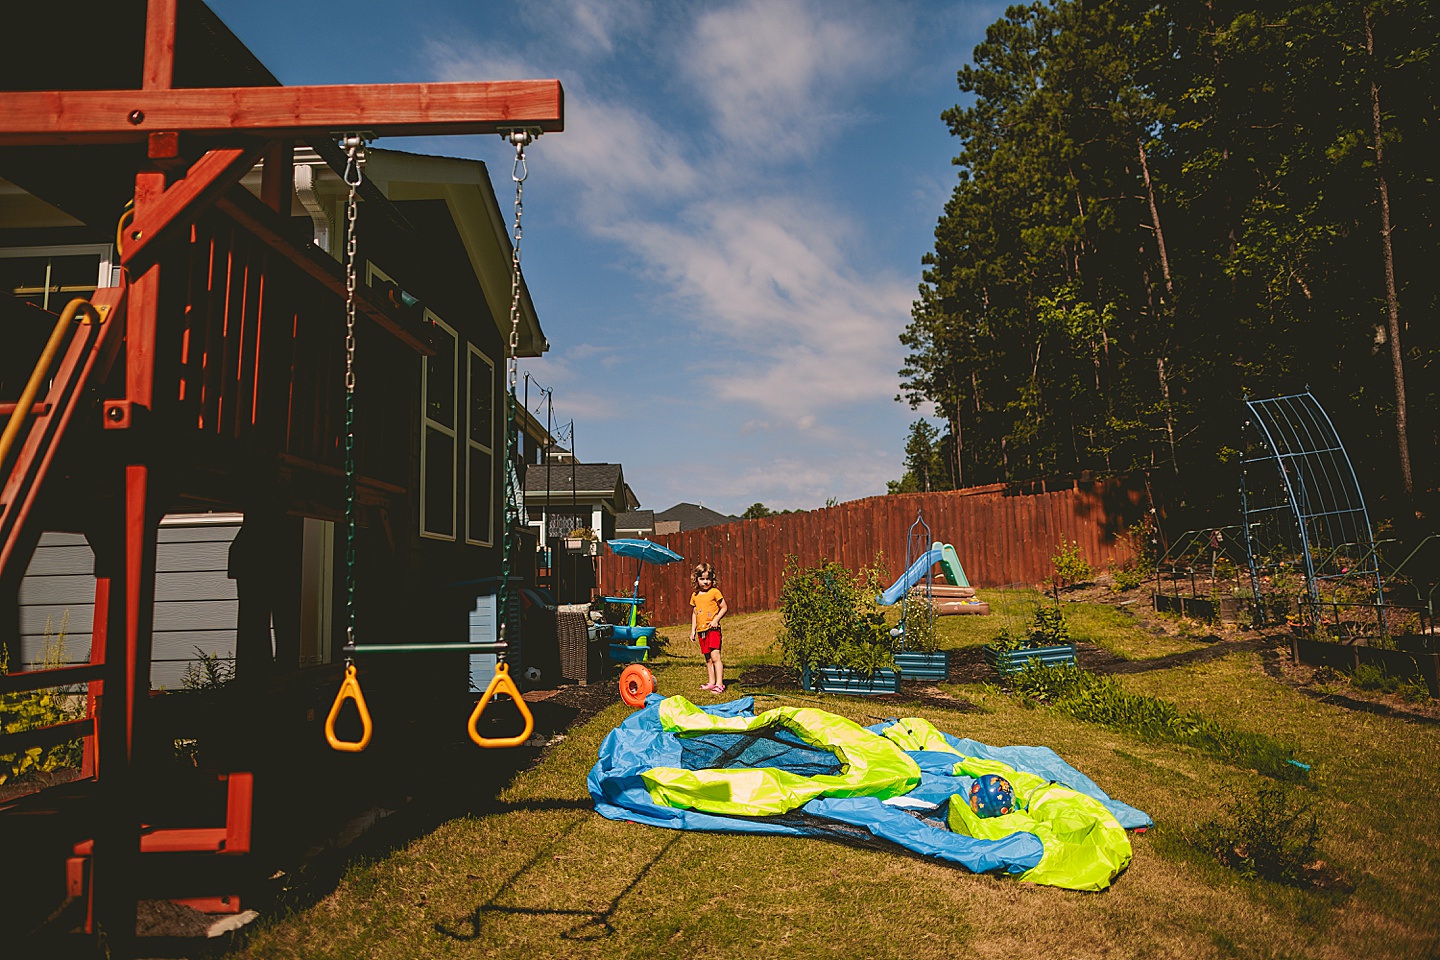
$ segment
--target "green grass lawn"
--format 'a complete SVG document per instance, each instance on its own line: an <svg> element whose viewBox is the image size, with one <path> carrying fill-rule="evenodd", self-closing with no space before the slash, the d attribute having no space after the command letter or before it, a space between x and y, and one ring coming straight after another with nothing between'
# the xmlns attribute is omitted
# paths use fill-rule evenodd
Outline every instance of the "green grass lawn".
<svg viewBox="0 0 1440 960"><path fill-rule="evenodd" d="M727 618L725 651L731 687L723 697L755 692L759 710L789 702L820 705L866 724L901 711L990 744L1049 745L1115 797L1149 812L1158 825L1134 840L1135 860L1107 893L1081 893L982 876L912 857L806 839L674 832L603 819L592 811L584 781L602 738L628 711L618 704L568 734L501 794L501 813L453 821L384 859L355 866L331 895L299 914L262 921L244 951L252 957L842 957L949 958L1108 957L1433 957L1440 948L1440 810L1440 725L1365 713L1317 701L1265 674L1259 654L1244 651L1200 664L1120 677L1126 691L1168 699L1187 710L1291 744L1313 768L1309 789L1326 825L1320 854L1348 877L1354 891L1300 890L1239 876L1192 849L1183 838L1197 823L1221 812L1227 792L1253 788L1254 772L1226 766L1190 748L1152 743L1023 704L991 685L943 685L943 691L979 708L968 711L879 703L862 698L743 690L734 681L747 666L777 662L778 613ZM1189 640L1154 635L1108 605L1067 605L1072 634L1130 659L1149 659L1195 647ZM661 630L670 643L653 665L662 694L682 694L702 704L720 699L698 689L705 671L686 626ZM941 618L942 647L983 644L1003 623L1002 605L1027 600L1006 595L991 600L996 616Z"/></svg>

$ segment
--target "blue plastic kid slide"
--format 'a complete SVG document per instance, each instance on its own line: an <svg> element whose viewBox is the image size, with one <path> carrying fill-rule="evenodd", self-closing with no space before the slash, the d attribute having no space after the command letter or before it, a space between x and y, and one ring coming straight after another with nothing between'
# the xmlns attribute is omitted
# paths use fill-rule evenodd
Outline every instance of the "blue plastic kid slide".
<svg viewBox="0 0 1440 960"><path fill-rule="evenodd" d="M877 597L879 604L887 606L892 605L899 601L911 588L925 579L927 573L934 564L940 563L945 576L952 584L960 586L969 586L957 554L952 545L935 542L932 547L911 565L898 580Z"/></svg>

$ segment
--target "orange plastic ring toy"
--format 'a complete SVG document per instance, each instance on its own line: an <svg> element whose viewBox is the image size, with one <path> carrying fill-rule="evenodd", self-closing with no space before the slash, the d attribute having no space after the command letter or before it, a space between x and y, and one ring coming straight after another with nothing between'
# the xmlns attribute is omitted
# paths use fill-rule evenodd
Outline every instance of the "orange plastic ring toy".
<svg viewBox="0 0 1440 960"><path fill-rule="evenodd" d="M642 708L648 695L656 691L657 687L656 680L650 670L637 663L632 663L623 670L619 678L619 689L622 700L631 708Z"/></svg>

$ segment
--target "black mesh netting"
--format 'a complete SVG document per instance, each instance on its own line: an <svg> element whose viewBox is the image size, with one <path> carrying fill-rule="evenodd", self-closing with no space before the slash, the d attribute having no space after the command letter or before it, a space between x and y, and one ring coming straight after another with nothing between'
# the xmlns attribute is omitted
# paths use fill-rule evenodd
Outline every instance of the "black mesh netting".
<svg viewBox="0 0 1440 960"><path fill-rule="evenodd" d="M837 775L843 770L843 764L833 752L808 745L787 729L777 728L734 733L711 733L681 738L683 768L691 770L743 768L777 768L800 776Z"/></svg>

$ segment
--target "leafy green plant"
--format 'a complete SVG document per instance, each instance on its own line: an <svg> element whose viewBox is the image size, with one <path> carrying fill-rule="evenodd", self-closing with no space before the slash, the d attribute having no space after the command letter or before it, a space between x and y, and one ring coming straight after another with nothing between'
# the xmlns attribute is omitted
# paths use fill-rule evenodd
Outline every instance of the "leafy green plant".
<svg viewBox="0 0 1440 960"><path fill-rule="evenodd" d="M1359 663L1350 678L1353 685L1362 690L1377 691L1388 694L1397 694L1408 700L1418 702L1429 697L1428 688L1424 682L1411 678L1400 677L1390 674L1381 663Z"/></svg>
<svg viewBox="0 0 1440 960"><path fill-rule="evenodd" d="M605 623L614 624L630 624L631 605L627 604L604 604L603 617ZM639 626L651 626L647 612L643 608L637 610L635 624Z"/></svg>
<svg viewBox="0 0 1440 960"><path fill-rule="evenodd" d="M900 637L900 648L905 651L925 653L934 653L938 648L938 638L935 628L935 617L923 610L924 600L923 595L917 604L912 597L911 611L903 623L903 633Z"/></svg>
<svg viewBox="0 0 1440 960"><path fill-rule="evenodd" d="M1192 844L1243 875L1293 885L1307 883L1307 868L1313 869L1317 860L1317 846L1323 831L1313 801L1299 795L1297 790L1275 783L1260 783L1254 793L1230 792L1225 815L1200 824L1189 838Z"/></svg>
<svg viewBox="0 0 1440 960"><path fill-rule="evenodd" d="M1060 607L1042 603L1036 606L1035 617L1028 643L1032 647L1057 646L1070 643L1069 629Z"/></svg>
<svg viewBox="0 0 1440 960"><path fill-rule="evenodd" d="M1132 565L1117 567L1112 564L1110 569L1112 580L1112 589L1116 592L1124 592L1140 586L1148 577L1138 566Z"/></svg>
<svg viewBox="0 0 1440 960"><path fill-rule="evenodd" d="M1041 602L1036 604L1032 623L1027 633L1022 636L1013 635L1007 626L989 644L992 649L1003 652L1059 646L1070 644L1069 629L1062 610L1056 605Z"/></svg>
<svg viewBox="0 0 1440 960"><path fill-rule="evenodd" d="M893 665L893 642L876 600L884 574L878 562L854 574L835 561L825 560L814 566L801 569L797 556L788 555L780 599L782 626L778 639L784 665L798 672L824 666L842 666L871 677L877 669Z"/></svg>
<svg viewBox="0 0 1440 960"><path fill-rule="evenodd" d="M85 714L84 696L53 689L42 689L0 694L0 734L19 733L79 718ZM0 784L30 772L46 772L65 767L79 766L83 742L78 739L48 747L32 747L22 752L0 755ZM46 624L44 649L38 669L53 669L64 664L65 627L68 619L68 612L59 632L52 635L50 621ZM9 651L0 647L0 675L9 673Z"/></svg>
<svg viewBox="0 0 1440 960"><path fill-rule="evenodd" d="M1139 586L1155 574L1157 567L1157 545L1155 535L1155 513L1152 508L1139 522L1130 526L1122 536L1129 546L1132 557L1121 566L1111 563L1112 589L1117 592L1128 591Z"/></svg>
<svg viewBox="0 0 1440 960"><path fill-rule="evenodd" d="M194 648L198 660L187 665L182 678L182 686L185 690L195 692L210 692L222 689L235 679L235 667L233 659L223 657L216 653L205 653L198 646Z"/></svg>
<svg viewBox="0 0 1440 960"><path fill-rule="evenodd" d="M1012 687L1024 700L1050 706L1077 719L1131 733L1152 741L1177 743L1192 746L1228 763L1250 769L1277 780L1304 781L1308 770L1293 760L1293 753L1268 736L1232 729L1193 712L1185 712L1169 701L1126 692L1114 677L1097 675L1073 665L1047 666L1032 664L1027 670L1009 677Z"/></svg>
<svg viewBox="0 0 1440 960"><path fill-rule="evenodd" d="M1092 567L1081 553L1078 542L1072 541L1068 543L1062 539L1057 549L1057 553L1051 558L1054 569L1051 580L1058 590L1088 581L1093 577Z"/></svg>

